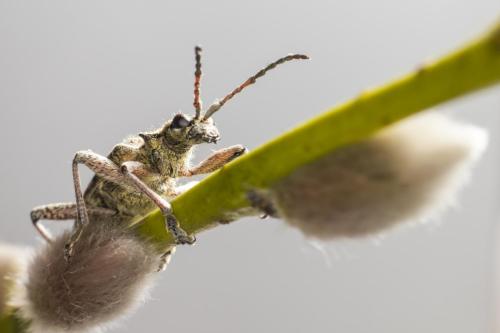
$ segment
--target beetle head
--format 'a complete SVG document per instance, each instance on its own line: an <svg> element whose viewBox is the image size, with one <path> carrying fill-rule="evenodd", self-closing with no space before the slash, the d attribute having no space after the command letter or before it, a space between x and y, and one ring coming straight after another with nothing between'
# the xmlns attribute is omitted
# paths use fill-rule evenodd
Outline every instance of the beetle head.
<svg viewBox="0 0 500 333"><path fill-rule="evenodd" d="M191 146L203 143L216 143L220 137L219 132L211 118L203 118L191 117L181 113L177 113L174 118L166 123L163 130L163 133L168 142L175 144L182 144Z"/></svg>

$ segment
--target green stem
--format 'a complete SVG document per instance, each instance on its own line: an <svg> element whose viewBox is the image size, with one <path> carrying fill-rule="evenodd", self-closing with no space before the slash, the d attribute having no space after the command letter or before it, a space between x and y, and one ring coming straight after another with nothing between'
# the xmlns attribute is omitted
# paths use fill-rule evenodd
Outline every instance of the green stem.
<svg viewBox="0 0 500 333"><path fill-rule="evenodd" d="M0 315L0 333L21 333L26 332L29 324L20 319L15 313L15 310L9 310L8 314Z"/></svg>
<svg viewBox="0 0 500 333"><path fill-rule="evenodd" d="M365 92L352 100L332 108L325 113L286 133L238 159L206 178L196 186L172 201L173 211L183 228L190 233L197 233L215 226L221 221L227 222L240 215L249 204L246 198L246 192L252 188L266 188L289 174L296 169L340 147L360 140L367 137L381 128L402 118L458 97L500 82L500 22L489 33L459 49L402 77L379 88ZM163 246L171 245L173 240L165 230L164 219L158 210L143 218L138 226L140 232Z"/></svg>

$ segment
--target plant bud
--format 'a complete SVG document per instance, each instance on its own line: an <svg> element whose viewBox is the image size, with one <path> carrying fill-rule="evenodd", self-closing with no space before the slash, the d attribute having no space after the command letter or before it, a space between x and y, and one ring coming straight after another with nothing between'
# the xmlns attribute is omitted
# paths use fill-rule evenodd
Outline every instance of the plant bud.
<svg viewBox="0 0 500 333"><path fill-rule="evenodd" d="M0 318L7 310L12 298L16 292L16 290L19 286L18 284L25 270L29 255L29 249L5 244L0 244Z"/></svg>
<svg viewBox="0 0 500 333"><path fill-rule="evenodd" d="M278 216L282 217L288 224L301 230L305 235L321 239L366 236L388 229L400 223L425 221L437 214L452 203L457 192L468 179L471 168L485 149L487 142L487 134L483 129L456 121L438 113L424 113L403 120L384 129L365 141L341 148L319 160L301 168L277 184L266 193L259 193L269 199Z"/></svg>
<svg viewBox="0 0 500 333"><path fill-rule="evenodd" d="M32 332L85 332L109 326L109 323L124 316L144 300L159 264L159 254L155 248L145 240L140 239L130 230L104 220L95 220L85 227L80 239L75 244L73 257L68 263L64 257L64 246L70 236L69 232L62 234L53 243L48 244L35 255L29 266L24 296L17 306L20 310L23 317L31 321L30 328Z"/></svg>

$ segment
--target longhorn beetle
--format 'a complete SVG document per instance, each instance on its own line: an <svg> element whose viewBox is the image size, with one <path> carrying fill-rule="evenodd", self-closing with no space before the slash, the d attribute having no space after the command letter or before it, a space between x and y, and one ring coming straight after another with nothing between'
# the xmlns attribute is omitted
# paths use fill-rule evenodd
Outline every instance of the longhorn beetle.
<svg viewBox="0 0 500 333"><path fill-rule="evenodd" d="M228 101L245 88L253 84L268 71L285 62L298 59L309 59L305 54L290 54L271 63L249 78L223 98L214 102L202 114L202 102L200 98L201 64L201 47L195 46L194 114L193 118L180 112L156 131L142 133L128 138L114 147L109 155L105 157L89 150L77 152L73 158L72 169L76 203L57 203L35 207L31 212L31 219L34 226L43 238L49 242L54 241L49 232L38 222L42 219L53 220L75 219L73 234L65 246L64 255L68 262L73 254L74 245L80 237L84 228L91 224L94 217L112 216L125 223L130 222L136 217L148 213L156 206L163 212L168 230L174 237L176 244L194 244L195 237L186 233L180 226L172 212L171 206L168 200L178 195L180 191L175 182L177 177L186 177L213 172L245 152L245 148L239 144L217 151L196 166L191 167L189 163L193 146L203 143L216 143L219 138L219 133L211 117ZM83 164L96 173L84 193L82 193L78 165Z"/></svg>

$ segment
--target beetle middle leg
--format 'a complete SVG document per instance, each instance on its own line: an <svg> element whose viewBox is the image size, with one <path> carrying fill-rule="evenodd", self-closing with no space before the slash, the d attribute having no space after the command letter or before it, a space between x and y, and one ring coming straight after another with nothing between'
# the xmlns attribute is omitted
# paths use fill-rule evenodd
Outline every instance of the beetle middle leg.
<svg viewBox="0 0 500 333"><path fill-rule="evenodd" d="M177 244L194 244L195 238L187 234L179 225L172 213L170 203L141 181L138 176L143 176L150 175L152 172L141 163L132 161L124 162L120 167L109 159L91 151L80 151L75 154L73 161L73 177L76 199L77 209L76 228L72 236L66 245L65 250L65 256L68 260L71 257L74 245L78 240L82 233L84 226L89 222L88 215L81 188L78 168L78 164L84 164L96 174L107 180L118 184L131 186L132 190L138 190L150 198L160 209L165 217L168 229L174 237Z"/></svg>
<svg viewBox="0 0 500 333"><path fill-rule="evenodd" d="M40 224L40 220L75 220L77 217L77 207L76 203L54 203L45 205L34 207L30 214L31 219L34 226L41 236L48 242L52 242L53 239L48 230L44 226ZM89 207L88 210L91 215L96 216L111 216L117 213L111 209L96 207Z"/></svg>
<svg viewBox="0 0 500 333"><path fill-rule="evenodd" d="M126 161L121 166L121 170L126 177L135 185L137 189L150 198L162 212L165 218L167 227L174 237L177 244L192 244L196 241L195 237L187 234L180 226L172 211L170 203L153 190L138 177L137 175L145 172L143 163L132 161Z"/></svg>

